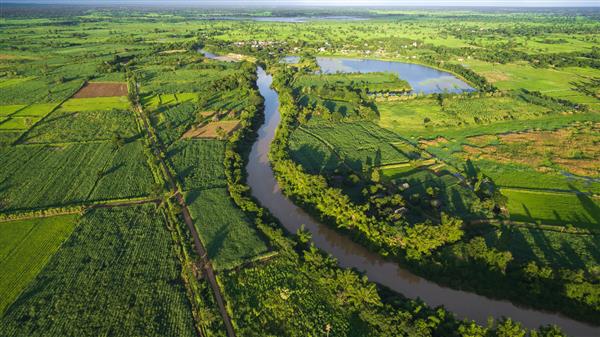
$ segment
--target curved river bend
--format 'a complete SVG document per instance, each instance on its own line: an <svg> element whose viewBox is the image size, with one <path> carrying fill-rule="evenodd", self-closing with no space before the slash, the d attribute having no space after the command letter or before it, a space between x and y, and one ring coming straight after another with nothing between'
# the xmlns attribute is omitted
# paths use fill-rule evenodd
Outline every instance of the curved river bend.
<svg viewBox="0 0 600 337"><path fill-rule="evenodd" d="M332 229L318 222L294 204L281 192L270 165L268 158L269 149L280 121L278 95L271 87L272 77L259 67L257 85L265 101L265 123L259 128L257 141L253 144L246 169L248 174L247 181L253 196L277 218L292 234L303 224L312 234L312 239L317 247L337 258L339 265L345 268L354 268L366 274L370 280L385 286L409 298L420 298L431 306L441 305L461 318L468 318L485 325L489 316L499 317L505 316L521 322L527 328L535 328L545 324L558 324L567 334L575 336L600 336L600 328L570 319L562 315L518 307L508 301L496 300L472 293L444 287L413 274L396 263L387 261Z"/></svg>

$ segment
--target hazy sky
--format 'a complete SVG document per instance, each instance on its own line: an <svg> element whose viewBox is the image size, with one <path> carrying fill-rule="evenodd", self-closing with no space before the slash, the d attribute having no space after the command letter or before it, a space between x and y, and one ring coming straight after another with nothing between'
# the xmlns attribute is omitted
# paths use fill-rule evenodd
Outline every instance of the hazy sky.
<svg viewBox="0 0 600 337"><path fill-rule="evenodd" d="M292 5L319 6L485 6L530 7L564 7L587 6L600 7L600 0L573 0L569 1L561 0L419 0L369 0L297 0L261 0L257 1L237 0L110 0L106 1L90 0L0 0L0 3L20 2L23 3L77 3L81 4L90 3L150 3L167 5L175 3L179 5L187 3L195 5L200 5L204 4L213 6L216 5L267 5L271 6Z"/></svg>

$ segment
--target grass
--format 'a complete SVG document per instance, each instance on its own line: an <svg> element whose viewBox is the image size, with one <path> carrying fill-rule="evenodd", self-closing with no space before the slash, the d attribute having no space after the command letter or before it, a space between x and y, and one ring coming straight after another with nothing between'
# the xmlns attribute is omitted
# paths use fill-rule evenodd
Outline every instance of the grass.
<svg viewBox="0 0 600 337"><path fill-rule="evenodd" d="M117 134L122 137L127 138L134 137L138 132L133 112L118 110L75 112L67 112L61 109L58 109L40 123L36 124L26 135L22 141L26 143L53 143L72 142L96 140L110 140Z"/></svg>
<svg viewBox="0 0 600 337"><path fill-rule="evenodd" d="M141 143L137 142L130 143L116 150L110 142L101 143L58 145L38 145L16 146L0 150L0 155L3 159L3 164L0 168L0 210L25 209L84 202L89 201L92 195L103 199L129 197L144 195L154 181L142 153Z"/></svg>
<svg viewBox="0 0 600 337"><path fill-rule="evenodd" d="M57 103L46 103L44 104L34 104L27 106L16 113L13 117L36 117L40 118L45 116L53 110L57 105Z"/></svg>
<svg viewBox="0 0 600 337"><path fill-rule="evenodd" d="M600 200L592 198L583 194L561 193L546 191L532 191L502 188L502 193L508 197L508 209L512 220L531 222L541 221L545 223L561 225L570 224L589 229L600 229Z"/></svg>
<svg viewBox="0 0 600 337"><path fill-rule="evenodd" d="M445 100L442 107L436 99L416 99L404 101L381 102L377 104L380 115L380 120L379 124L383 127L405 134L412 134L422 132L434 132L439 129L471 127L509 120L516 120L533 119L552 112L550 108L544 106L528 103L517 94L511 96L455 99L451 98Z"/></svg>
<svg viewBox="0 0 600 337"><path fill-rule="evenodd" d="M18 336L93 336L104 335L127 336L194 336L194 327L190 306L180 275L181 269L172 246L172 239L165 225L162 214L151 205L124 208L96 209L87 212L71 235L34 280L21 294L0 320L0 335L9 337Z"/></svg>
<svg viewBox="0 0 600 337"><path fill-rule="evenodd" d="M510 251L516 262L525 264L533 260L539 265L548 265L555 268L561 268L591 270L598 267L600 263L600 236L563 233L559 232L512 226L490 232L485 238L489 246L505 251Z"/></svg>
<svg viewBox="0 0 600 337"><path fill-rule="evenodd" d="M327 122L313 118L301 131L295 131L296 135L292 139L291 147L296 149L295 155L302 163L304 156L314 156L315 142L313 138L304 143L304 139L312 137L320 141L329 148L334 150L353 170L360 172L369 167L405 162L410 158L391 143L403 142L402 138L389 131L385 130L370 122L366 121L354 123L335 123Z"/></svg>
<svg viewBox="0 0 600 337"><path fill-rule="evenodd" d="M114 97L106 97L84 98L73 98L66 101L61 105L61 110L67 112L97 111L104 110L110 110L114 109L121 110L126 110L130 109L130 104L126 96L116 96Z"/></svg>
<svg viewBox="0 0 600 337"><path fill-rule="evenodd" d="M142 99L142 104L146 107L153 109L155 109L161 106L166 105L176 104L191 101L197 101L197 94L193 93L177 93L175 94L158 94L146 96Z"/></svg>
<svg viewBox="0 0 600 337"><path fill-rule="evenodd" d="M593 98L585 95L573 89L572 82L582 81L590 77L600 77L600 71L596 69L586 68L569 67L557 69L551 68L535 68L530 65L523 63L495 64L481 61L471 60L467 62L471 69L482 74L496 86L502 89L514 89L523 88L535 91L540 91L550 96L567 99L579 103L594 103L598 101Z"/></svg>
<svg viewBox="0 0 600 337"><path fill-rule="evenodd" d="M4 121L0 125L0 130L26 130L28 129L39 120L39 118L29 117L10 117Z"/></svg>
<svg viewBox="0 0 600 337"><path fill-rule="evenodd" d="M4 106L0 106L0 117L4 116L8 116L25 107L27 106L25 105L2 105Z"/></svg>
<svg viewBox="0 0 600 337"><path fill-rule="evenodd" d="M177 173L177 177L185 190L221 187L226 187L226 183L223 164L225 147L225 142L217 140L181 140L174 143L167 151L167 157Z"/></svg>
<svg viewBox="0 0 600 337"><path fill-rule="evenodd" d="M253 224L242 211L237 208L230 199L228 192L225 188L214 188L202 190L193 190L186 193L186 199L197 230L207 250L208 256L217 270L229 269L239 265L244 261L265 252L267 248L266 244L259 236Z"/></svg>
<svg viewBox="0 0 600 337"><path fill-rule="evenodd" d="M79 215L65 215L52 217L4 222L0 222L0 318L7 308L37 275L69 236L76 226Z"/></svg>

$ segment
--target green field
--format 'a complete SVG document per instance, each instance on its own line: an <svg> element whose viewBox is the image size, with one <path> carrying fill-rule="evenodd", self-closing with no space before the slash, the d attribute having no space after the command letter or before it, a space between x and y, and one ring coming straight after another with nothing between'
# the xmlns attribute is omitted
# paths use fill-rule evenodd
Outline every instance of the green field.
<svg viewBox="0 0 600 337"><path fill-rule="evenodd" d="M600 237L597 235L588 235L564 233L553 231L548 231L530 228L516 227L507 227L500 230L490 232L485 238L489 245L502 250L506 250L510 251L517 262L526 264L530 261L534 261L541 265L546 265L555 268L562 268L592 270L597 267L600 262L600 252L597 248L600 243Z"/></svg>
<svg viewBox="0 0 600 337"><path fill-rule="evenodd" d="M229 269L239 265L245 260L254 257L266 251L268 247L259 235L250 219L233 204L225 188L214 188L211 189L187 191L186 198L195 226L207 250L209 257L217 269Z"/></svg>
<svg viewBox="0 0 600 337"><path fill-rule="evenodd" d="M596 230L600 229L600 200L591 198L592 197L582 194L555 193L548 191L533 191L509 189L505 188L501 192L508 197L508 208L511 219L519 221L535 222L539 220L545 223L556 224L562 225L567 224L577 225L582 227Z"/></svg>
<svg viewBox="0 0 600 337"><path fill-rule="evenodd" d="M404 141L395 134L368 122L352 123L333 123L315 119L297 131L292 140L291 148L295 150L292 155L300 162L310 167L315 165L308 162L316 155L314 149L319 149L320 145L316 145L315 138L328 148L335 151L344 161L350 167L357 172L361 172L369 167L376 167L384 165L406 162L409 160L408 155L391 144ZM323 151L322 153L323 159L317 161L325 162L337 160ZM332 167L329 163L324 167ZM309 139L305 144L304 139Z"/></svg>
<svg viewBox="0 0 600 337"><path fill-rule="evenodd" d="M140 206L128 208L98 209L88 211L83 217L75 230L58 251L0 319L0 334L4 336L36 336L59 335L96 336L100 335L157 336L173 335L182 336L194 336L193 319L184 286L179 278L181 268L173 250L171 236L167 230L161 213L152 206Z"/></svg>
<svg viewBox="0 0 600 337"><path fill-rule="evenodd" d="M13 221L0 222L0 318L7 308L37 275L69 236L76 226L79 215L65 215L52 217Z"/></svg>
<svg viewBox="0 0 600 337"><path fill-rule="evenodd" d="M126 138L134 137L138 132L134 116L132 112L119 110L97 111L69 112L59 108L30 130L22 140L25 143L53 143L74 142L98 140L110 140L116 135Z"/></svg>
<svg viewBox="0 0 600 337"><path fill-rule="evenodd" d="M402 134L434 133L438 130L442 130L450 128L463 128L488 124L510 120L524 120L533 119L551 113L555 110L560 111L560 106L547 106L532 104L523 99L526 95L518 92L504 97L462 98L448 98L440 105L437 99L417 99L405 101L387 102L378 103L380 118L379 124L383 127L396 131Z"/></svg>
<svg viewBox="0 0 600 337"><path fill-rule="evenodd" d="M217 140L195 140L181 140L173 144L168 150L167 155L177 174L177 177L185 190L221 187L226 186L223 164L225 147L225 142Z"/></svg>
<svg viewBox="0 0 600 337"><path fill-rule="evenodd" d="M67 112L97 111L104 110L110 110L114 109L121 110L126 110L130 109L130 104L126 96L116 96L114 97L106 97L84 98L73 98L66 101L61 105L61 110Z"/></svg>
<svg viewBox="0 0 600 337"><path fill-rule="evenodd" d="M0 169L0 210L25 209L84 202L96 199L134 197L146 195L153 182L152 175L143 156L141 142L132 142L115 150L111 142L62 145L58 146L38 145L16 146L0 150L4 165Z"/></svg>

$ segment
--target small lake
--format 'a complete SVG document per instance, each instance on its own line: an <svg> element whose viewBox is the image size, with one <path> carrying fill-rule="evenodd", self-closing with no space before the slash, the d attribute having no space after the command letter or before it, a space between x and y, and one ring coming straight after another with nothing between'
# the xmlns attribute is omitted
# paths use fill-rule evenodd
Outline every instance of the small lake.
<svg viewBox="0 0 600 337"><path fill-rule="evenodd" d="M392 61L387 61L367 59L328 57L317 57L317 62L322 72L326 74L339 73L357 73L388 72L397 74L402 79L407 81L411 86L414 93L419 93L428 94L446 92L453 93L470 92L475 90L464 81L447 72L422 65Z"/></svg>

